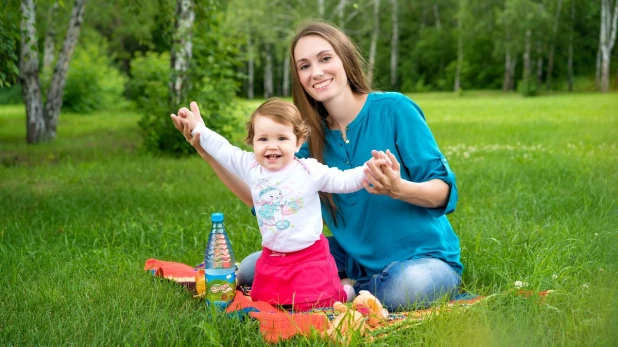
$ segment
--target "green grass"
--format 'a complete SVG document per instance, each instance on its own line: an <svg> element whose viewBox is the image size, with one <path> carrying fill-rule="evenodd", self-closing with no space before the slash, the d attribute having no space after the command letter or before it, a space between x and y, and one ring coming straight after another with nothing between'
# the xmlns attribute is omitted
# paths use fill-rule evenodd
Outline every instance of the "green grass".
<svg viewBox="0 0 618 347"><path fill-rule="evenodd" d="M0 111L0 311L0 345L220 345L224 346L265 345L254 322L209 316L203 304L173 283L158 280L143 272L143 263L150 257L193 264L200 262L209 228L209 213L223 211L238 259L259 248L260 240L252 214L218 181L208 166L196 156L181 159L151 156L140 151L139 115L125 110L91 115L62 114L55 142L26 146L24 106L1 106ZM443 314L416 327L396 331L374 345L456 345L460 346L615 345L618 309L618 186L618 95L566 94L529 98L491 93L467 93L463 98L448 94L420 94L411 96L423 109L433 132L457 176L460 198L456 212L449 217L461 240L465 289L475 293L495 296L466 310ZM554 290L545 300L517 296L514 281L525 282L529 291ZM281 345L328 345L319 339L298 338Z"/></svg>

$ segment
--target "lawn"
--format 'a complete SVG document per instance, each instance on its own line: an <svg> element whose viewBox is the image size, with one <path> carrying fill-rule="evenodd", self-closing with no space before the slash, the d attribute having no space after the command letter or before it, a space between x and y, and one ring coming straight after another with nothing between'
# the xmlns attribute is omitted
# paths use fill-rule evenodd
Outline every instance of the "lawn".
<svg viewBox="0 0 618 347"><path fill-rule="evenodd" d="M55 142L26 146L24 106L0 106L0 310L0 345L201 345L242 346L264 345L255 322L208 315L205 305L175 284L153 278L142 270L145 259L156 258L194 264L201 261L208 233L210 212L223 212L238 261L260 247L260 237L249 209L235 198L196 155L186 158L157 157L142 152L137 113L121 110L90 115L62 114ZM493 297L464 311L447 312L412 328L402 329L376 341L374 345L536 346L541 345L605 346L618 344L618 181L618 95L566 94L529 98L497 93L475 93L458 97L450 93L410 95L425 111L426 118L457 177L460 199L456 210L449 218L461 240L464 290ZM543 300L517 294L516 282L531 291L554 290ZM328 345L318 338L297 338L281 345Z"/></svg>

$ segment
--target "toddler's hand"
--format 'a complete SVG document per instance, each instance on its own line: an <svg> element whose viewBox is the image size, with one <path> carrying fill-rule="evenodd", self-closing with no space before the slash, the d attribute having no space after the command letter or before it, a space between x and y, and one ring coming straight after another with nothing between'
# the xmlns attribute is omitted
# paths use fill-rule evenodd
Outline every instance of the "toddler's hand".
<svg viewBox="0 0 618 347"><path fill-rule="evenodd" d="M191 111L185 107L181 108L178 112L178 116L184 119L188 125L190 130L193 131L198 124L199 123L204 123L201 117L199 108L196 102L190 102Z"/></svg>
<svg viewBox="0 0 618 347"><path fill-rule="evenodd" d="M372 153L372 159L367 162L368 169L364 171L366 178L363 182L363 185L367 191L372 194L381 194L388 195L392 197L398 197L402 188L402 180L400 174L400 165L395 156L388 150L386 152L373 150Z"/></svg>
<svg viewBox="0 0 618 347"><path fill-rule="evenodd" d="M377 166L383 166L392 167L392 161L384 151L377 151L377 155L372 157L367 163L371 162L372 163Z"/></svg>

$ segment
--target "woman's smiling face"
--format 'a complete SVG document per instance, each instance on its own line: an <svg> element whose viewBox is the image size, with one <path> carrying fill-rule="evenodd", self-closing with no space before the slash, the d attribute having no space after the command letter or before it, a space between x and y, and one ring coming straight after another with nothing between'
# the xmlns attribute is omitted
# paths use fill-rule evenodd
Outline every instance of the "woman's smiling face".
<svg viewBox="0 0 618 347"><path fill-rule="evenodd" d="M309 35L301 38L296 45L294 49L294 61L300 82L306 92L315 100L323 103L331 100L337 96L348 87L347 76L340 57L336 54L332 46L328 41L321 37L316 35Z"/></svg>

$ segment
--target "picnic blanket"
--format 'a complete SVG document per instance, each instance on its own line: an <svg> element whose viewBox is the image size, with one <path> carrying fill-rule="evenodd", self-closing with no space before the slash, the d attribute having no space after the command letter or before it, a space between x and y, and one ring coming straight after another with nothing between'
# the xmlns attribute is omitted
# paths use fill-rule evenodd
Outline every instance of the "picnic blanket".
<svg viewBox="0 0 618 347"><path fill-rule="evenodd" d="M249 295L250 287L239 287L233 302L226 309L227 314L241 318L248 316L259 321L260 332L266 341L273 343L291 338L298 335L308 336L314 332L323 333L328 329L330 323L339 313L332 308L317 308L306 312L296 313L276 308L269 303L258 301L252 301ZM449 310L468 307L488 298L490 296L480 296L467 293L459 293L445 305L428 309L390 313L387 319L375 326L365 330L364 336L370 340L382 337L399 328L413 326L433 317L443 310ZM197 293L196 284L203 276L203 263L193 267L185 264L154 259L148 259L145 264L144 269L157 277L161 277L179 283L188 290L196 297L201 297ZM529 291L519 291L523 295L528 296L534 294ZM551 291L537 293L542 298Z"/></svg>

